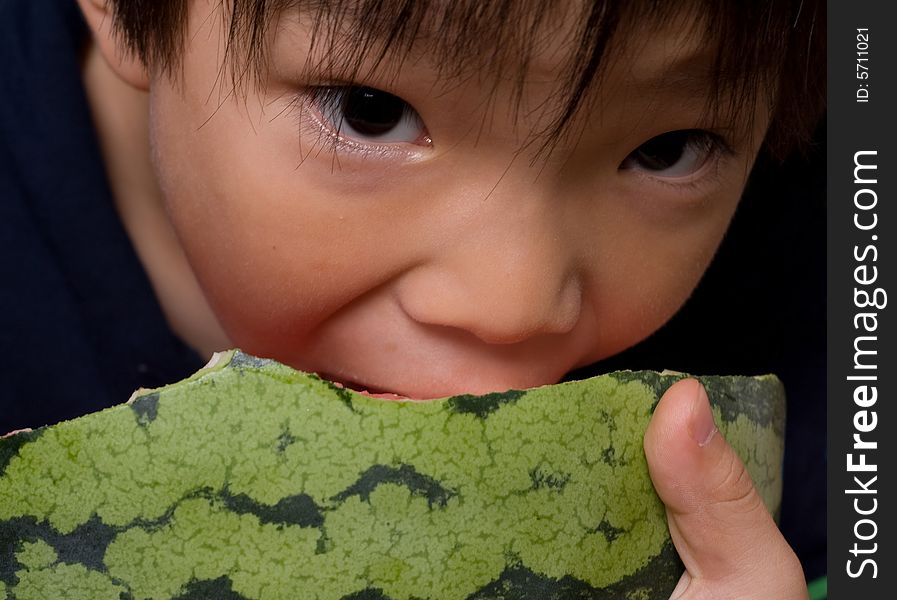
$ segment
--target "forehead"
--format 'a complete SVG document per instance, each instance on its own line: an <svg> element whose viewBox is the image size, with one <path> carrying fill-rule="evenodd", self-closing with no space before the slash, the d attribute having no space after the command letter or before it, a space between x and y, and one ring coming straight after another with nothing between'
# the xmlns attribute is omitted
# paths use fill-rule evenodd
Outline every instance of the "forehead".
<svg viewBox="0 0 897 600"><path fill-rule="evenodd" d="M288 1L280 15L280 25L300 24L311 33L318 51L316 59L350 67L366 62L385 68L384 63L424 58L446 76L479 71L496 75L525 74L537 79L551 78L577 71L594 69L598 72L605 56L618 54L625 49L657 57L699 46L708 47L709 29L692 3L612 2L573 0L510 0L487 2L479 0L432 0L428 2L408 2L401 0L346 0L312 1Z"/></svg>
<svg viewBox="0 0 897 600"><path fill-rule="evenodd" d="M478 0L438 0L430 2L409 2L394 0L339 0L324 2L292 2L280 15L277 32L288 35L300 30L310 39L305 71L325 80L341 82L381 82L397 79L417 69L448 89L462 85L474 76L480 88L507 89L520 103L526 93L538 89L540 115L554 115L545 130L549 138L558 137L584 105L594 99L600 84L625 85L636 93L647 92L661 97L667 92L708 98L708 89L720 86L720 69L715 67L719 46L714 42L711 27L692 3L612 2L573 0L513 0L485 2Z"/></svg>

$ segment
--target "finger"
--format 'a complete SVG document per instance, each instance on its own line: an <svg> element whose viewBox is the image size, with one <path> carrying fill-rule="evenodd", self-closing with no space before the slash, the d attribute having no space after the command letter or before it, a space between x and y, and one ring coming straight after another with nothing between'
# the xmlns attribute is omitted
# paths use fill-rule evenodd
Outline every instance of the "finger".
<svg viewBox="0 0 897 600"><path fill-rule="evenodd" d="M645 436L644 443L650 474L656 490L666 507L672 539L686 567L688 575L675 592L683 597L699 598L713 590L725 590L724 597L806 598L806 590L799 562L779 531L756 490L744 465L716 428L705 390L695 379L685 379L671 386L658 404ZM759 584L764 591L760 596L754 595Z"/></svg>
<svg viewBox="0 0 897 600"><path fill-rule="evenodd" d="M15 435L32 431L32 429L30 428L25 428L23 429L19 429L10 431L4 435L0 435L0 439L3 439Z"/></svg>

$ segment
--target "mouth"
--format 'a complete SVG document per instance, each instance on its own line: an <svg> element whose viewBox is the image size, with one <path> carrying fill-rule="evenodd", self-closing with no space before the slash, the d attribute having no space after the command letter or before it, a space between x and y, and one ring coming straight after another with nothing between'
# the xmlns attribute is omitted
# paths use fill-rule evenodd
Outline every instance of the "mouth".
<svg viewBox="0 0 897 600"><path fill-rule="evenodd" d="M332 383L338 387L348 389L365 396L381 399L403 401L415 401L416 399L384 389L371 386L347 379L335 377L334 375L328 373L318 372L317 374L322 378Z"/></svg>

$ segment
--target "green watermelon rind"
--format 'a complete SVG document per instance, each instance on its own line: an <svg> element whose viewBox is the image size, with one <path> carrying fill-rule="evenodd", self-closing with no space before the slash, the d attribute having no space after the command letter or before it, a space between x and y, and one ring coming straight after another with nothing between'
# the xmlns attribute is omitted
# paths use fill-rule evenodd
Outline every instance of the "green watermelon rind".
<svg viewBox="0 0 897 600"><path fill-rule="evenodd" d="M389 402L364 396L273 362L232 351L182 383L136 393L130 403L79 419L0 440L0 596L88 598L291 598L301 591L302 598L667 598L682 568L669 539L662 506L653 492L641 449L641 434L662 391L685 374L620 372L589 380L477 398L465 396L426 402ZM784 412L783 386L773 376L753 378L703 377L721 430L743 457L771 512L778 510ZM225 401L217 396L223 386L230 390Z"/></svg>

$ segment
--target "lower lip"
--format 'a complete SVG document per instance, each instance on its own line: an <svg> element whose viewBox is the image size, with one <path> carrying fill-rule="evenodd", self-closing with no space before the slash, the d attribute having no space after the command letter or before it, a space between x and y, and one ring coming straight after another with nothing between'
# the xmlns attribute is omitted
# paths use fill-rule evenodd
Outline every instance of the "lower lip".
<svg viewBox="0 0 897 600"><path fill-rule="evenodd" d="M336 380L332 377L326 374L319 374L320 376L338 387L350 390L364 396L380 399L398 401L415 401L415 399L389 392L369 392L371 391L360 389L364 386L357 385L353 386L342 383Z"/></svg>

